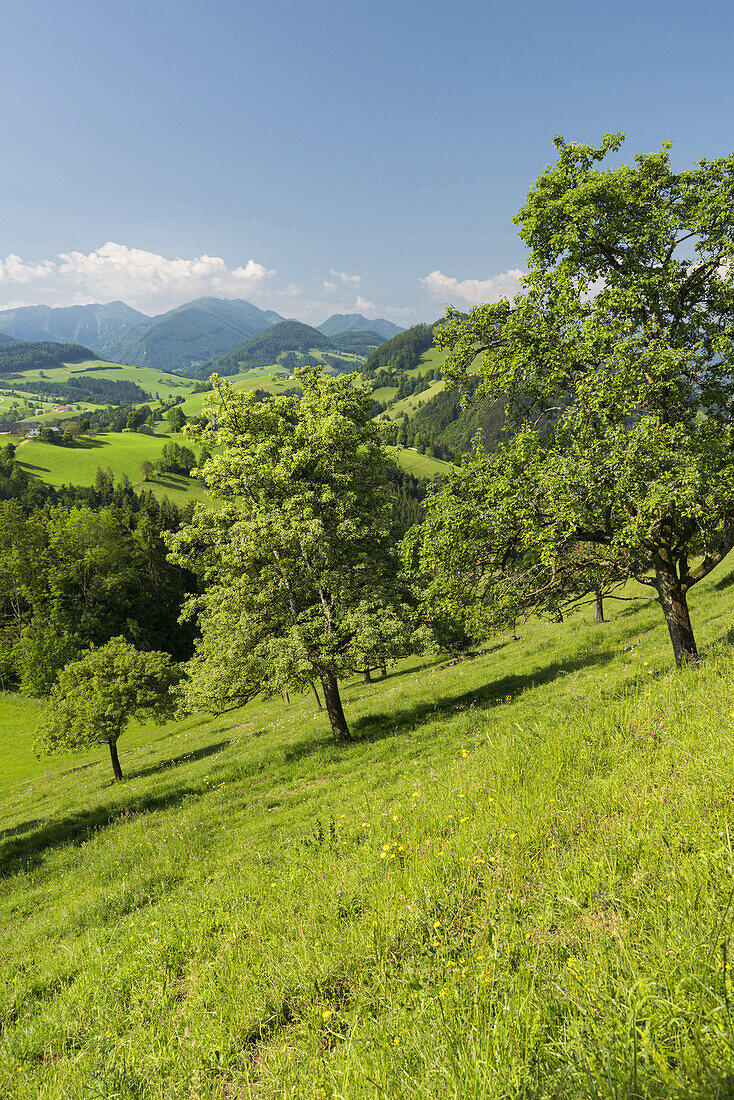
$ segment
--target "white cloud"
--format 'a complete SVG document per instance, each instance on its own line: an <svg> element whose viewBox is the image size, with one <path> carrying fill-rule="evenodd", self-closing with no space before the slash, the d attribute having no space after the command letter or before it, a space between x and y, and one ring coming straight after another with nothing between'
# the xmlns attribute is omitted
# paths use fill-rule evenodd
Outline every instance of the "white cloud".
<svg viewBox="0 0 734 1100"><path fill-rule="evenodd" d="M355 302L354 307L355 310L362 313L375 312L377 309L376 305L370 301L359 295L358 295Z"/></svg>
<svg viewBox="0 0 734 1100"><path fill-rule="evenodd" d="M384 311L387 314L392 317L399 318L406 318L412 315L414 311L412 309L405 307L395 307L387 306Z"/></svg>
<svg viewBox="0 0 734 1100"><path fill-rule="evenodd" d="M332 269L330 269L329 274L334 278L339 280L344 285L351 285L358 287L362 281L362 275L350 275L345 272Z"/></svg>
<svg viewBox="0 0 734 1100"><path fill-rule="evenodd" d="M221 257L202 255L193 259L167 258L155 253L109 242L88 254L77 251L60 253L55 260L28 263L12 253L0 262L0 297L6 301L17 297L21 288L24 302L59 306L120 299L146 312L161 312L197 297L209 295L222 298L252 297L275 272L250 258L244 266L229 267Z"/></svg>
<svg viewBox="0 0 734 1100"><path fill-rule="evenodd" d="M513 297L520 289L520 280L525 273L519 269L512 269L485 280L459 280L436 270L420 280L432 296L441 299L445 302L461 299L468 305L475 305L485 302L495 302L504 297Z"/></svg>
<svg viewBox="0 0 734 1100"><path fill-rule="evenodd" d="M324 290L328 292L332 292L337 290L336 284L330 281L324 281L323 286Z"/></svg>

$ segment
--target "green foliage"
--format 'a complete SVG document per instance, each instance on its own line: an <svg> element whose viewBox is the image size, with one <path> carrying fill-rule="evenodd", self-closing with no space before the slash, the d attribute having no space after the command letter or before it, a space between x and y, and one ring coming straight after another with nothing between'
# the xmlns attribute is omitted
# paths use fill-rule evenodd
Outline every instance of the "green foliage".
<svg viewBox="0 0 734 1100"><path fill-rule="evenodd" d="M202 633L191 668L190 705L197 708L208 702L219 711L255 694L305 686L318 679L338 701L337 679L363 663L365 649L379 648L375 618L379 608L385 620L384 657L394 655L402 622L402 648L409 646L405 591L391 537L391 508L384 477L389 462L380 427L370 417L371 395L351 377L328 378L312 368L299 373L303 397L272 397L259 402L254 394L238 393L215 376L213 397L204 408L212 424L195 432L214 453L201 472L208 489L226 505L214 511L198 507L192 524L172 538L173 559L200 573L205 592L189 605L189 613L199 617ZM335 723L330 709L334 737L349 737L342 717Z"/></svg>
<svg viewBox="0 0 734 1100"><path fill-rule="evenodd" d="M492 451L509 438L505 423L503 401L494 399L478 398L467 404L463 399L463 394L457 387L436 394L427 402L417 409L410 420L410 431L418 433L433 450L436 457L447 458L459 461L462 455L470 452L478 435L487 450ZM475 396L479 383L479 378L469 377L466 388L470 396Z"/></svg>
<svg viewBox="0 0 734 1100"><path fill-rule="evenodd" d="M88 504L77 500L72 506L48 503L37 509L24 498L0 502L0 666L5 687L18 686L29 694L47 694L60 668L89 644L100 644L121 633L141 649L165 648L179 660L190 655L192 629L177 622L185 592L191 590L193 578L167 561L162 531L177 526L181 519L175 508L158 506L154 500L137 498L129 486L115 486L100 473L98 490L87 492Z"/></svg>
<svg viewBox="0 0 734 1100"><path fill-rule="evenodd" d="M196 466L196 459L192 450L173 441L168 441L163 447L156 467L163 473L183 474L188 475Z"/></svg>
<svg viewBox="0 0 734 1100"><path fill-rule="evenodd" d="M178 405L175 405L166 411L166 418L173 433L180 432L187 420L186 415Z"/></svg>
<svg viewBox="0 0 734 1100"><path fill-rule="evenodd" d="M444 373L451 383L462 384L478 353L484 393L504 401L508 429L517 433L499 464L492 462L491 477L503 477L507 493L500 501L477 463L475 502L483 509L492 548L475 556L472 573L481 588L488 562L523 560L544 579L576 573L571 592L591 587L600 568L608 575L634 577L655 590L666 616L677 665L697 657L686 601L687 592L725 556L734 544L734 449L732 363L734 315L731 274L734 257L734 154L675 174L670 166L668 149L636 157L634 165L602 170L596 166L621 145L620 135L606 137L599 149L555 139L560 158L539 176L516 220L530 253L530 271L516 300L475 307L466 319L451 307L436 340L449 350ZM448 489L444 522L453 523Z"/></svg>
<svg viewBox="0 0 734 1100"><path fill-rule="evenodd" d="M171 717L176 709L172 690L180 678L180 670L172 664L168 654L160 652L140 652L122 638L113 638L106 645L88 650L77 660L67 664L60 672L52 688L47 707L39 726L38 750L48 753L81 750L95 744L106 743L114 746L130 720L149 717L161 720Z"/></svg>

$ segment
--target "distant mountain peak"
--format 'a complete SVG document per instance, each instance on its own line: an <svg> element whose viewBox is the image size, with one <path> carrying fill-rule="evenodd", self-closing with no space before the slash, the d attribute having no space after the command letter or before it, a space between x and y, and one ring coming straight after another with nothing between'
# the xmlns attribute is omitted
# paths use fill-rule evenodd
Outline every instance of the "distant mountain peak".
<svg viewBox="0 0 734 1100"><path fill-rule="evenodd" d="M334 314L316 328L328 337L347 332L365 331L374 332L388 340L405 330L387 319L381 318L371 320L358 313L351 314Z"/></svg>

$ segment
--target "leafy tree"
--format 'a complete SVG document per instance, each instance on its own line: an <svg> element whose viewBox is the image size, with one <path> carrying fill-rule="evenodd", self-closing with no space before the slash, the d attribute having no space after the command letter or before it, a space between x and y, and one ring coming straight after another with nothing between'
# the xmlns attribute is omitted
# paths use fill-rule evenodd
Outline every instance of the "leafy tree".
<svg viewBox="0 0 734 1100"><path fill-rule="evenodd" d="M734 154L674 173L667 143L660 152L637 156L633 165L602 169L597 165L620 148L624 135L606 136L598 148L554 139L559 156L538 178L516 220L531 257L523 291L513 300L475 307L466 319L451 307L436 342L449 350L443 374L454 384L465 382L470 368L480 371L483 392L504 400L507 427L516 434L492 470L504 477L507 495L498 502L480 462L474 466L483 519L496 538L491 561L523 561L544 577L573 560L577 589L585 582L590 592L600 568L654 589L665 616L677 665L698 658L686 596L734 547L734 449L732 360L734 331ZM503 540L502 515L509 519Z"/></svg>
<svg viewBox="0 0 734 1100"><path fill-rule="evenodd" d="M211 426L197 433L215 455L203 466L203 479L213 494L227 503L216 511L198 505L192 524L172 538L173 559L200 573L206 585L203 595L190 603L188 612L199 617L202 634L192 663L188 696L191 706L212 705L219 711L238 704L261 691L275 693L321 681L334 739L351 740L340 697L338 677L364 667L366 653L374 664L389 656L395 646L396 620L409 619L407 602L391 531L391 504L384 480L389 465L380 426L370 418L371 392L349 376L327 377L311 367L298 373L303 397L276 396L260 402L253 394L238 393L214 375L214 394L209 403ZM389 625L380 633L376 624L376 607Z"/></svg>
<svg viewBox="0 0 734 1100"><path fill-rule="evenodd" d="M163 446L157 465L158 469L163 473L169 472L186 475L196 466L196 458L192 450L173 441L169 441Z"/></svg>
<svg viewBox="0 0 734 1100"><path fill-rule="evenodd" d="M130 430L136 431L141 425L144 422L145 416L142 410L138 408L132 408L128 414L126 427Z"/></svg>
<svg viewBox="0 0 734 1100"><path fill-rule="evenodd" d="M145 459L140 464L140 470L143 475L143 479L145 482L149 481L155 471L155 464L150 460Z"/></svg>
<svg viewBox="0 0 734 1100"><path fill-rule="evenodd" d="M175 698L172 690L180 678L180 669L172 663L168 654L160 652L140 652L122 638L114 638L102 647L90 649L60 672L52 689L47 708L39 726L38 749L49 753L80 750L98 744L108 743L115 780L123 779L117 749L117 741L131 719L152 717L161 720L172 717L175 711Z"/></svg>
<svg viewBox="0 0 734 1100"><path fill-rule="evenodd" d="M167 409L166 416L172 432L177 433L181 431L186 422L186 417L182 410L177 405Z"/></svg>

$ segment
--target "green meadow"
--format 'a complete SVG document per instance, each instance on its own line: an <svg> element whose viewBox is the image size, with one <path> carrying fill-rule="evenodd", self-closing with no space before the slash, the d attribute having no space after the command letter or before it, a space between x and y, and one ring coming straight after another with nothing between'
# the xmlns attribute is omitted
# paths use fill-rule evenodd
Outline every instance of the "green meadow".
<svg viewBox="0 0 734 1100"><path fill-rule="evenodd" d="M190 500L205 500L209 497L199 481L182 476L155 474L145 483L140 464L146 460L156 463L166 442L173 439L184 445L189 443L182 435L172 436L164 431L167 425L163 423L160 434L150 435L128 432L99 434L93 437L81 437L72 447L61 447L34 439L22 443L18 453L19 464L30 474L53 486L94 484L97 470L110 468L117 479L126 474L135 488L150 491L160 498L165 496L181 505ZM409 448L400 448L397 455L400 466L415 476L431 478L449 470L449 464L420 454Z"/></svg>
<svg viewBox="0 0 734 1100"><path fill-rule="evenodd" d="M277 377L283 373L281 366L259 368L230 376L226 379L236 391L248 392L255 389L261 389L274 394L282 393L291 388L298 384ZM187 396L181 406L183 412L188 416L200 415L206 392Z"/></svg>
<svg viewBox="0 0 734 1100"><path fill-rule="evenodd" d="M47 381L61 380L66 382L70 377L81 376L96 378L104 378L114 381L129 381L137 384L155 399L156 392L162 399L187 395L195 383L193 379L181 377L168 372L142 366L134 366L122 365L100 360L90 360L67 365L62 369L46 370L28 370L23 372L23 377L29 380L37 379L42 377Z"/></svg>
<svg viewBox="0 0 734 1100"><path fill-rule="evenodd" d="M98 468L111 469L116 479L126 475L136 489L146 489L161 497L166 496L180 505L191 499L200 500L207 499L207 494L199 482L184 476L170 474L153 476L148 482L144 482L140 466L144 460L157 461L166 442L173 438L183 444L188 443L182 436L148 435L125 431L120 433L101 434L90 438L82 436L72 447L63 447L33 439L20 445L17 454L20 465L32 475L54 486L71 485L93 485Z"/></svg>
<svg viewBox="0 0 734 1100"><path fill-rule="evenodd" d="M105 755L36 761L29 747L39 704L5 696L0 712L0 736L11 763L3 774L0 915L0 1095L20 1100L301 1098L535 1100L729 1097L734 1083L732 924L734 913L734 717L731 601L734 575L726 563L692 592L691 607L704 655L700 665L675 673L663 618L655 605L606 602L611 621L598 627L588 606L560 625L534 621L468 659L410 658L374 684L351 681L343 695L356 743L337 748L311 695L265 701L219 716L194 716L162 728L138 729L121 744L124 782L114 785Z"/></svg>
<svg viewBox="0 0 734 1100"><path fill-rule="evenodd" d="M420 454L412 448L398 448L398 461L400 465L406 472L418 477L430 479L449 472L451 468L451 464L440 459Z"/></svg>
<svg viewBox="0 0 734 1100"><path fill-rule="evenodd" d="M429 385L427 389L417 394L401 399L390 406L385 414L388 419L393 420L401 419L406 412L410 416L424 404L443 391L444 387L443 381L437 380Z"/></svg>

